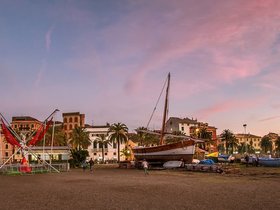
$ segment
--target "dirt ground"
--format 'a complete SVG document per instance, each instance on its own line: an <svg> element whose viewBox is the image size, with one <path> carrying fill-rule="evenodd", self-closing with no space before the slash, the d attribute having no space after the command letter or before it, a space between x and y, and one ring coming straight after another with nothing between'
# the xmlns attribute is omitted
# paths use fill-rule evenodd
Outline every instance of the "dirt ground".
<svg viewBox="0 0 280 210"><path fill-rule="evenodd" d="M0 176L0 209L6 210L19 209L69 209L163 209L268 209L273 210L279 209L280 203L280 169L254 168L245 169L243 168L239 174L223 174L196 172L169 170L151 170L149 175L145 176L143 170L131 169L120 169L112 167L96 167L93 173L76 169L69 172L30 175L12 176Z"/></svg>

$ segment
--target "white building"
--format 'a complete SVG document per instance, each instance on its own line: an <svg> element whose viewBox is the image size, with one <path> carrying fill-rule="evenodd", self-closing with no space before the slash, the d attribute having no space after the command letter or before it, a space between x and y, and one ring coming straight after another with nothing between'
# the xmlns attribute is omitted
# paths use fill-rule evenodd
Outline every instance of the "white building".
<svg viewBox="0 0 280 210"><path fill-rule="evenodd" d="M175 117L170 117L166 123L166 131L170 133L174 132L174 131L178 132L179 131L183 133L188 136L190 136L190 127L198 125L198 124L197 120L195 120L187 118L183 118L183 119Z"/></svg>
<svg viewBox="0 0 280 210"><path fill-rule="evenodd" d="M108 141L109 136L108 132L110 125L106 125L102 126L88 126L84 129L89 133L89 137L91 141L91 145L88 148L89 155L93 160L102 161L102 144L99 140L101 139L104 134L104 139ZM117 143L113 143L112 142L108 143L104 143L104 160L109 162L113 162L117 161L118 153ZM120 144L120 151L125 148L125 144ZM120 161L121 161L125 160L125 156L120 156Z"/></svg>

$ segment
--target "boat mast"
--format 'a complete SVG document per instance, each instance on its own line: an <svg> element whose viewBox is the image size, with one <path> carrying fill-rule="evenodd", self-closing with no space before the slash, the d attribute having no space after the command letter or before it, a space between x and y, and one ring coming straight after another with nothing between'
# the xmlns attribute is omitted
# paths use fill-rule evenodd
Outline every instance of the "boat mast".
<svg viewBox="0 0 280 210"><path fill-rule="evenodd" d="M168 79L166 91L165 103L164 108L163 119L161 133L160 140L159 144L162 145L164 144L164 138L165 130L166 118L167 114L168 102L169 89L170 81L170 72L168 75Z"/></svg>

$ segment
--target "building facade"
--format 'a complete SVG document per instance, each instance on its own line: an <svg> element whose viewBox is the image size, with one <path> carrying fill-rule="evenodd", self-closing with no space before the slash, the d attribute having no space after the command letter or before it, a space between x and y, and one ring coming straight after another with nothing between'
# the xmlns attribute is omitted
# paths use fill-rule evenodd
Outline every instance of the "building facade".
<svg viewBox="0 0 280 210"><path fill-rule="evenodd" d="M100 139L104 139L106 143L103 144L104 157L104 161L109 162L116 162L118 157L118 152L117 143L111 143L113 142L108 143L109 134L108 133L110 126L108 123L107 125L101 126L88 126L85 128L89 135L89 137L91 141L91 145L88 147L89 157L96 161L101 162L102 160L102 143ZM126 144L120 144L120 151L125 148ZM125 160L125 156L120 156L120 161L121 161Z"/></svg>
<svg viewBox="0 0 280 210"><path fill-rule="evenodd" d="M5 138L3 133L2 132L1 125L0 127L0 164L4 163L13 153L14 152L14 148L10 144L5 141Z"/></svg>
<svg viewBox="0 0 280 210"><path fill-rule="evenodd" d="M198 124L197 120L195 120L187 118L183 118L183 119L175 117L171 117L167 120L166 125L166 131L169 133L177 132L181 132L188 136L190 136L190 128L197 125Z"/></svg>
<svg viewBox="0 0 280 210"><path fill-rule="evenodd" d="M250 134L235 134L235 136L238 142L237 142L240 146L243 142L244 143L248 145L252 145L254 149L260 151L261 149L261 137L256 135Z"/></svg>
<svg viewBox="0 0 280 210"><path fill-rule="evenodd" d="M21 132L28 132L36 130L42 125L42 122L32 117L28 116L15 116L17 117L12 117L12 120L11 125L12 129L17 130Z"/></svg>
<svg viewBox="0 0 280 210"><path fill-rule="evenodd" d="M63 130L68 138L70 138L72 132L74 128L79 127L84 127L85 125L85 114L80 114L80 112L71 112L69 113L64 113L62 114L63 120Z"/></svg>

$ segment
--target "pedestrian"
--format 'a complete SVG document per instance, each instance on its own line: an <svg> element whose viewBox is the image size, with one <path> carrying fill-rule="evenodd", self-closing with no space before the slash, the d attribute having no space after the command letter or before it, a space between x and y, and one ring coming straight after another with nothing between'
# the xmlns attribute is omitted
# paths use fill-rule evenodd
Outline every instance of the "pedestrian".
<svg viewBox="0 0 280 210"><path fill-rule="evenodd" d="M260 166L259 165L259 156L257 154L256 159L256 167Z"/></svg>
<svg viewBox="0 0 280 210"><path fill-rule="evenodd" d="M245 155L246 167L248 167L249 163L249 155L247 154Z"/></svg>
<svg viewBox="0 0 280 210"><path fill-rule="evenodd" d="M83 172L85 172L87 165L87 163L85 159L82 163Z"/></svg>
<svg viewBox="0 0 280 210"><path fill-rule="evenodd" d="M90 170L90 172L93 172L94 160L93 162L92 157L89 162Z"/></svg>
<svg viewBox="0 0 280 210"><path fill-rule="evenodd" d="M148 162L144 159L142 163L142 164L144 171L145 175L146 175L150 174L148 172Z"/></svg>

